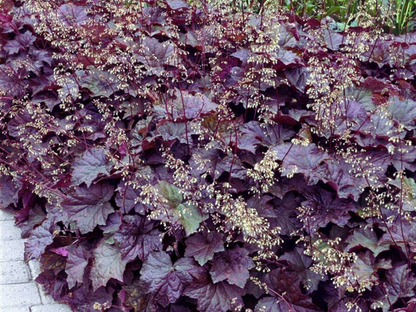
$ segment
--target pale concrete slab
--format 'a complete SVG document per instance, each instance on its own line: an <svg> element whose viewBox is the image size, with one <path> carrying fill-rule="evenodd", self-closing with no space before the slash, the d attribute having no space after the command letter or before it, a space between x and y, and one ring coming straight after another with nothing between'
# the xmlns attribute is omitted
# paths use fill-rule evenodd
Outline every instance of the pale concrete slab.
<svg viewBox="0 0 416 312"><path fill-rule="evenodd" d="M32 279L35 280L41 272L40 266L40 262L38 260L34 259L28 261L28 264L30 271Z"/></svg>
<svg viewBox="0 0 416 312"><path fill-rule="evenodd" d="M25 240L21 239L17 240L0 241L0 262L7 261L23 261L24 259L24 244Z"/></svg>
<svg viewBox="0 0 416 312"><path fill-rule="evenodd" d="M15 224L14 220L7 220L5 221L0 221L0 241L3 240L12 240L21 239L21 231Z"/></svg>
<svg viewBox="0 0 416 312"><path fill-rule="evenodd" d="M0 308L0 312L30 312L29 307L20 307L12 308L8 307L10 308Z"/></svg>
<svg viewBox="0 0 416 312"><path fill-rule="evenodd" d="M49 304L55 304L56 302L51 295L48 295L45 291L43 287L43 285L36 283L36 285L38 289L42 304L46 305Z"/></svg>
<svg viewBox="0 0 416 312"><path fill-rule="evenodd" d="M29 282L30 278L29 269L26 263L22 261L11 261L9 262L0 262L0 284L24 283Z"/></svg>
<svg viewBox="0 0 416 312"><path fill-rule="evenodd" d="M47 304L49 305L45 305L33 306L31 308L31 312L72 312L72 311L68 305L60 304Z"/></svg>
<svg viewBox="0 0 416 312"><path fill-rule="evenodd" d="M0 221L10 220L14 220L14 215L10 212L3 209L0 209Z"/></svg>
<svg viewBox="0 0 416 312"><path fill-rule="evenodd" d="M0 308L15 308L20 307L40 305L41 303L40 297L36 286L34 282L28 283L5 285L0 285Z"/></svg>

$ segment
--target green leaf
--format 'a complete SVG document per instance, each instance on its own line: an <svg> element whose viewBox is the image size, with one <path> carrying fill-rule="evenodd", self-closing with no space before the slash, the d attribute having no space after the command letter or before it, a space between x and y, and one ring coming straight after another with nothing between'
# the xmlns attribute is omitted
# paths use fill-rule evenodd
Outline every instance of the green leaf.
<svg viewBox="0 0 416 312"><path fill-rule="evenodd" d="M179 205L178 205L176 209L175 209L178 215L180 223L181 223L185 230L187 235L188 236L196 232L199 227L200 222L203 220L200 211L194 206L190 204L181 204Z"/></svg>
<svg viewBox="0 0 416 312"><path fill-rule="evenodd" d="M183 198L179 188L165 181L161 181L158 185L159 189L166 200L173 213L173 220L168 220L171 222L176 222L181 224L184 228L186 232L187 236L197 231L199 227L200 222L203 220L201 212L193 205L187 202L183 202Z"/></svg>
<svg viewBox="0 0 416 312"><path fill-rule="evenodd" d="M368 89L361 87L351 87L346 90L346 96L351 98L355 101L361 103L364 109L368 112L369 112L375 109L375 105L373 103L372 97L373 95L370 89Z"/></svg>
<svg viewBox="0 0 416 312"><path fill-rule="evenodd" d="M415 211L416 207L416 184L414 179L412 178L403 177L403 179L397 178L394 180L389 181L388 183L397 187L397 188L402 190L404 196L403 205L403 210L408 211Z"/></svg>
<svg viewBox="0 0 416 312"><path fill-rule="evenodd" d="M348 244L345 250L351 251L351 249L355 249L357 247L361 247L369 249L373 252L375 257L383 251L389 250L389 246L379 244L377 236L374 231L366 231L359 229L354 231L353 235L349 236L346 241Z"/></svg>
<svg viewBox="0 0 416 312"><path fill-rule="evenodd" d="M180 204L182 203L183 199L182 195L179 191L179 188L165 181L161 181L158 185L162 195L167 199L168 203L171 208L175 208Z"/></svg>

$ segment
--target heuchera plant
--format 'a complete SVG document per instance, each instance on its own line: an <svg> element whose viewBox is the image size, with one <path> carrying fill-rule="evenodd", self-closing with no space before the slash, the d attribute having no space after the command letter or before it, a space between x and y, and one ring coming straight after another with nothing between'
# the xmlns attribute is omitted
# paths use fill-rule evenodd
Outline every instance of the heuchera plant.
<svg viewBox="0 0 416 312"><path fill-rule="evenodd" d="M357 26L338 31L330 19L301 18L281 11L261 15L239 9L236 5L211 6L205 2L173 0L50 0L3 1L0 19L0 208L12 210L26 240L25 259L39 259L42 271L36 280L58 301L69 304L74 311L199 312L253 311L272 312L414 311L416 278L416 147L416 33L392 37L369 25L368 17L357 16Z"/></svg>

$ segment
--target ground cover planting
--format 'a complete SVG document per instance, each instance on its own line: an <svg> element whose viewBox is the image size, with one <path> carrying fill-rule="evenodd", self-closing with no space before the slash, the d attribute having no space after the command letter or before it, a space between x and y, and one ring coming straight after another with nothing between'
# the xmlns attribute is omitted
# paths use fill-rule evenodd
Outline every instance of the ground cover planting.
<svg viewBox="0 0 416 312"><path fill-rule="evenodd" d="M408 312L415 311L416 261L416 34L395 14L380 14L386 9L375 0L369 8L358 4L350 9L351 17L343 21L330 14L299 13L268 1L215 2L170 0L41 0L1 1L0 8L0 208L12 211L27 240L24 258L40 260L42 272L37 280L56 300L68 304L75 311L156 312L289 312L345 311ZM410 6L399 12L413 12Z"/></svg>

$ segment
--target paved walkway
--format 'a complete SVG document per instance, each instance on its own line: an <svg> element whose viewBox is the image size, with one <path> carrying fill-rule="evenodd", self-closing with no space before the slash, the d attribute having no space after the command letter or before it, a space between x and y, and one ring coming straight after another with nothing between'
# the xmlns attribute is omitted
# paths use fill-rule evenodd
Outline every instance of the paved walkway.
<svg viewBox="0 0 416 312"><path fill-rule="evenodd" d="M20 233L20 229L14 225L14 220L13 215L0 209L0 312L72 312L68 305L56 303L53 298L45 294L41 286L33 281L39 273L39 266L37 261L31 260L28 265L24 260L24 244L25 240L21 239Z"/></svg>

